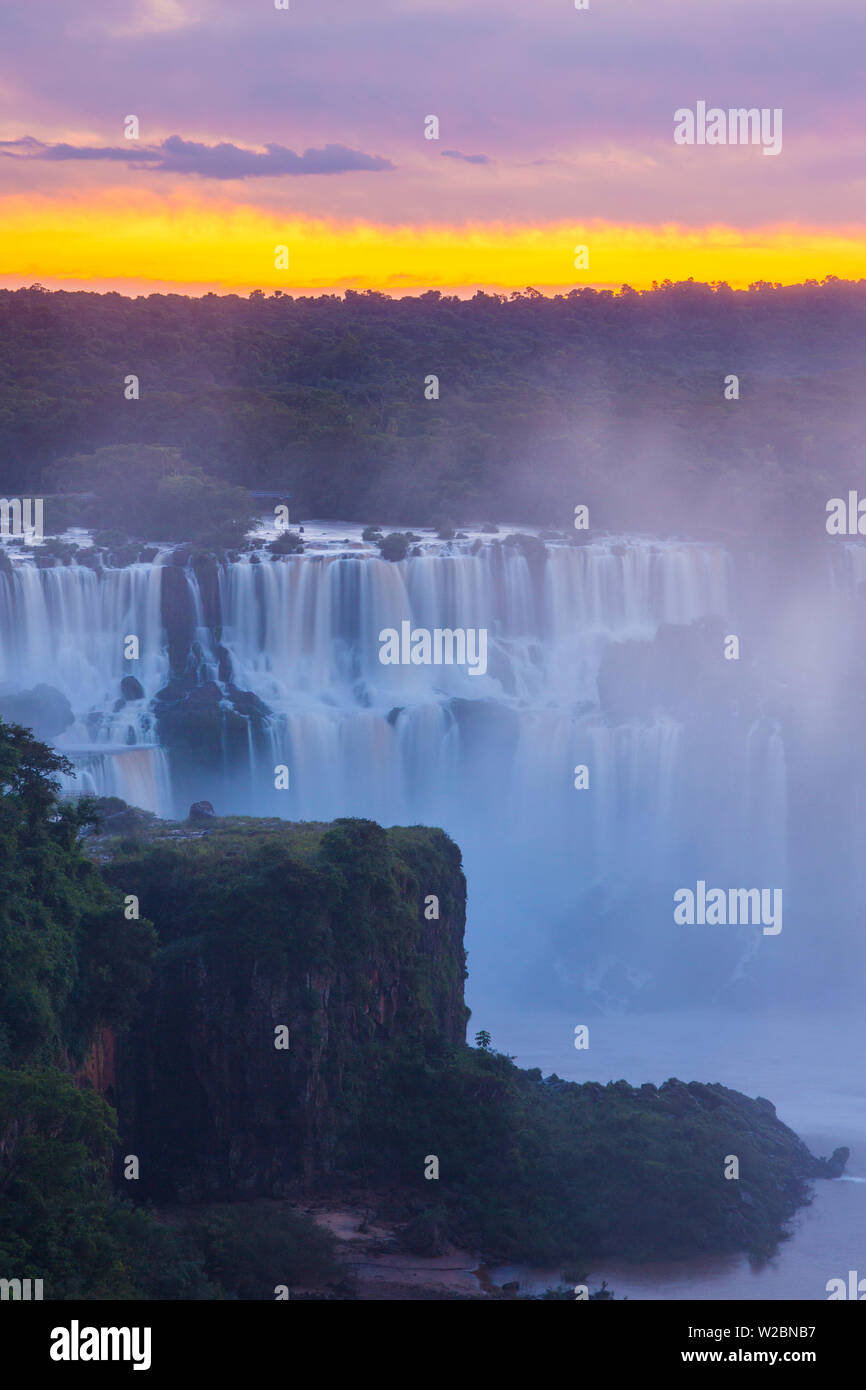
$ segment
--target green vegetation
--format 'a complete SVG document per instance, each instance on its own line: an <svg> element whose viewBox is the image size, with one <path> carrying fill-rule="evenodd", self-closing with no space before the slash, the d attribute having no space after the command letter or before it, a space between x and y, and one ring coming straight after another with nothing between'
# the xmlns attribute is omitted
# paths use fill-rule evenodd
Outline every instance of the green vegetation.
<svg viewBox="0 0 866 1390"><path fill-rule="evenodd" d="M287 530L279 535L268 547L270 552L277 555L300 554L305 550L302 538L298 532Z"/></svg>
<svg viewBox="0 0 866 1390"><path fill-rule="evenodd" d="M272 1299L276 1283L293 1284L340 1277L333 1238L313 1221L279 1204L243 1203L167 1213L138 1208L112 1194L109 1178L116 1133L114 1110L92 1090L76 1088L71 1077L57 1071L0 1070L0 1264L5 1277L44 1279L46 1299L137 1299L141 1298Z"/></svg>
<svg viewBox="0 0 866 1390"><path fill-rule="evenodd" d="M154 295L139 297L30 289L0 292L0 401L7 494L40 495L84 484L54 462L121 446L176 450L185 458L180 481L161 491L153 507L188 540L207 508L222 509L201 478L291 495L292 514L364 521L383 516L400 525L459 524L488 515L570 529L575 502L589 505L593 528L748 533L767 545L781 532L802 537L802 518L859 476L864 417L861 383L866 357L866 282L824 281L784 287L760 283L745 291L687 282L619 293L581 288L549 299L532 290L509 297L480 293L465 301L435 292L397 300L375 292L318 298ZM123 399L119 360L139 363L143 393L134 406ZM434 367L441 380L441 401L424 400L423 379ZM739 402L724 401L724 378L735 369L741 381ZM55 527L58 501L46 507L46 526ZM134 507L123 514L137 526Z"/></svg>
<svg viewBox="0 0 866 1390"><path fill-rule="evenodd" d="M111 1175L117 1138L117 1118L114 1107L88 1086L77 1085L71 1072L84 1061L90 1043L102 1029L123 1030L133 1016L150 973L156 947L156 934L147 920L126 921L121 891L108 885L79 838L98 821L98 806L83 799L74 804L57 800L57 774L68 769L64 760L19 726L0 723L0 1267L3 1277L44 1279L46 1298L273 1298L273 1286L336 1275L333 1240L312 1221L269 1203L267 1211L245 1204L224 1211L214 1207L192 1219L180 1212L168 1221L113 1195ZM125 807L117 802L101 808L108 813Z"/></svg>
<svg viewBox="0 0 866 1390"><path fill-rule="evenodd" d="M377 538L376 542L379 548L382 558L389 561L399 561L405 558L409 547L409 538L406 533L394 532L385 536Z"/></svg>
<svg viewBox="0 0 866 1390"><path fill-rule="evenodd" d="M410 1048L380 1079L365 1111L365 1146L381 1166L379 1172L418 1188L419 1156L432 1152L441 1156L434 1217L459 1246L483 1250L489 1259L544 1264L609 1257L678 1258L705 1252L749 1251L766 1255L777 1244L785 1222L806 1198L806 1180L817 1171L807 1149L777 1118L769 1102L751 1100L720 1085L669 1081L662 1087L633 1088L624 1082L576 1084L523 1069L483 1045L419 1055ZM740 1181L725 1181L722 1160L730 1152L740 1157Z"/></svg>
<svg viewBox="0 0 866 1390"><path fill-rule="evenodd" d="M457 847L443 832L416 826L386 831L371 821L344 819L329 824L231 816L208 821L195 838L178 837L175 827L157 821L102 847L110 857L102 870L108 882L120 886L132 884L158 926L162 951L157 967L196 955L207 965L226 969L240 981L253 969L277 981L314 971L338 971L359 1008L371 998L370 962L400 960L405 988L412 1001L419 1042L441 1032L441 1015L434 1005L434 994L461 995L458 1035L462 1037L466 1014L462 1004L464 961L462 949L424 953L431 934L422 912L425 890L439 892L441 918L454 925L462 941L466 891Z"/></svg>
<svg viewBox="0 0 866 1390"><path fill-rule="evenodd" d="M108 529L108 536L99 537L108 544L125 536L161 542L184 541L217 547L238 545L253 522L255 509L247 490L206 475L200 467L189 464L176 448L128 444L99 448L95 453L59 460L48 473L47 482L63 494L74 494L61 509L62 522Z"/></svg>
<svg viewBox="0 0 866 1390"><path fill-rule="evenodd" d="M274 1299L277 1284L292 1286L339 1280L345 1273L336 1259L334 1237L310 1217L297 1213L281 1202L261 1201L235 1204L214 1204L181 1216L180 1236L195 1255L200 1254L204 1274L213 1296L243 1299Z"/></svg>
<svg viewBox="0 0 866 1390"><path fill-rule="evenodd" d="M109 888L91 859L83 853L78 839L97 814L92 801L57 802L57 773L71 771L67 762L21 726L0 723L0 1065L59 1065L69 1055L80 1060L93 1033L102 1026L124 1026L148 974L156 939L148 921L126 921L122 893Z"/></svg>

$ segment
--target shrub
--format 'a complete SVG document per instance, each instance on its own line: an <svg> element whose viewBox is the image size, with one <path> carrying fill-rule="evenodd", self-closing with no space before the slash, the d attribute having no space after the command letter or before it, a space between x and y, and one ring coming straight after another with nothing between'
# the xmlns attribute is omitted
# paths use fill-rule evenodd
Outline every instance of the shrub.
<svg viewBox="0 0 866 1390"><path fill-rule="evenodd" d="M407 556L409 541L405 533L393 532L377 541L382 558L389 561L401 561Z"/></svg>

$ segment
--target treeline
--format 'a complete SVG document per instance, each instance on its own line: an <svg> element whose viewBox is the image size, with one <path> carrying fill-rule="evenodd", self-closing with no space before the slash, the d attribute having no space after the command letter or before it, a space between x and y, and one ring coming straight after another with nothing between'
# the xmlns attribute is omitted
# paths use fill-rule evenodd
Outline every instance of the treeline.
<svg viewBox="0 0 866 1390"><path fill-rule="evenodd" d="M804 514L858 481L864 418L861 379L866 357L866 283L832 279L790 287L760 284L736 293L727 286L667 282L647 292L576 290L549 299L537 293L392 299L376 292L300 298L279 294L138 297L32 289L0 292L0 424L3 492L37 496L58 476L58 461L120 444L176 448L191 468L221 482L286 495L296 514L411 525L513 520L567 526L577 501L590 504L593 527L677 530L802 530ZM126 400L124 382L137 376L140 398ZM739 399L725 399L725 380L739 380Z"/></svg>

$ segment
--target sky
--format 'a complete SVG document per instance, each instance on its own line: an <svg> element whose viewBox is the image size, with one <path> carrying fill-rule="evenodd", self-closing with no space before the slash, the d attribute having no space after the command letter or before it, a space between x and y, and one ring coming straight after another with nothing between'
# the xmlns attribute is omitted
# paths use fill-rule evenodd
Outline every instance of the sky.
<svg viewBox="0 0 866 1390"><path fill-rule="evenodd" d="M125 293L282 290L295 295L370 288L395 293L536 290L550 293L587 285L643 288L668 278L748 283L863 276L866 262L866 5L857 0L624 0L486 0L285 0L168 0L61 0L51 5L5 0L0 5L0 284L115 290ZM683 143L674 134L700 102L711 112L753 107L777 122L780 148L727 141Z"/></svg>

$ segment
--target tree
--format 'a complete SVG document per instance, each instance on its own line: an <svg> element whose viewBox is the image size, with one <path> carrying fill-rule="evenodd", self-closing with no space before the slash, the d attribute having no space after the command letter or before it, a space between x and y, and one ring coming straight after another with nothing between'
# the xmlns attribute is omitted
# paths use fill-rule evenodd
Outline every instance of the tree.
<svg viewBox="0 0 866 1390"><path fill-rule="evenodd" d="M79 455L58 461L49 472L49 479L64 492L85 493L83 521L102 528L118 528L131 537L162 542L188 540L225 546L238 544L254 521L255 508L247 490L208 476L203 469L186 461L179 449L126 444L100 448L90 455Z"/></svg>
<svg viewBox="0 0 866 1390"><path fill-rule="evenodd" d="M399 561L405 558L408 550L408 540L405 534L398 532L394 532L376 541L383 559L390 561Z"/></svg>
<svg viewBox="0 0 866 1390"><path fill-rule="evenodd" d="M96 864L82 852L81 831L95 820L95 804L83 798L76 803L58 800L58 774L72 772L67 761L19 725L0 723L0 1066L56 1064L71 1053L81 1057L96 1027L125 1022L147 980L156 939L147 921L126 922L121 892L108 888Z"/></svg>

